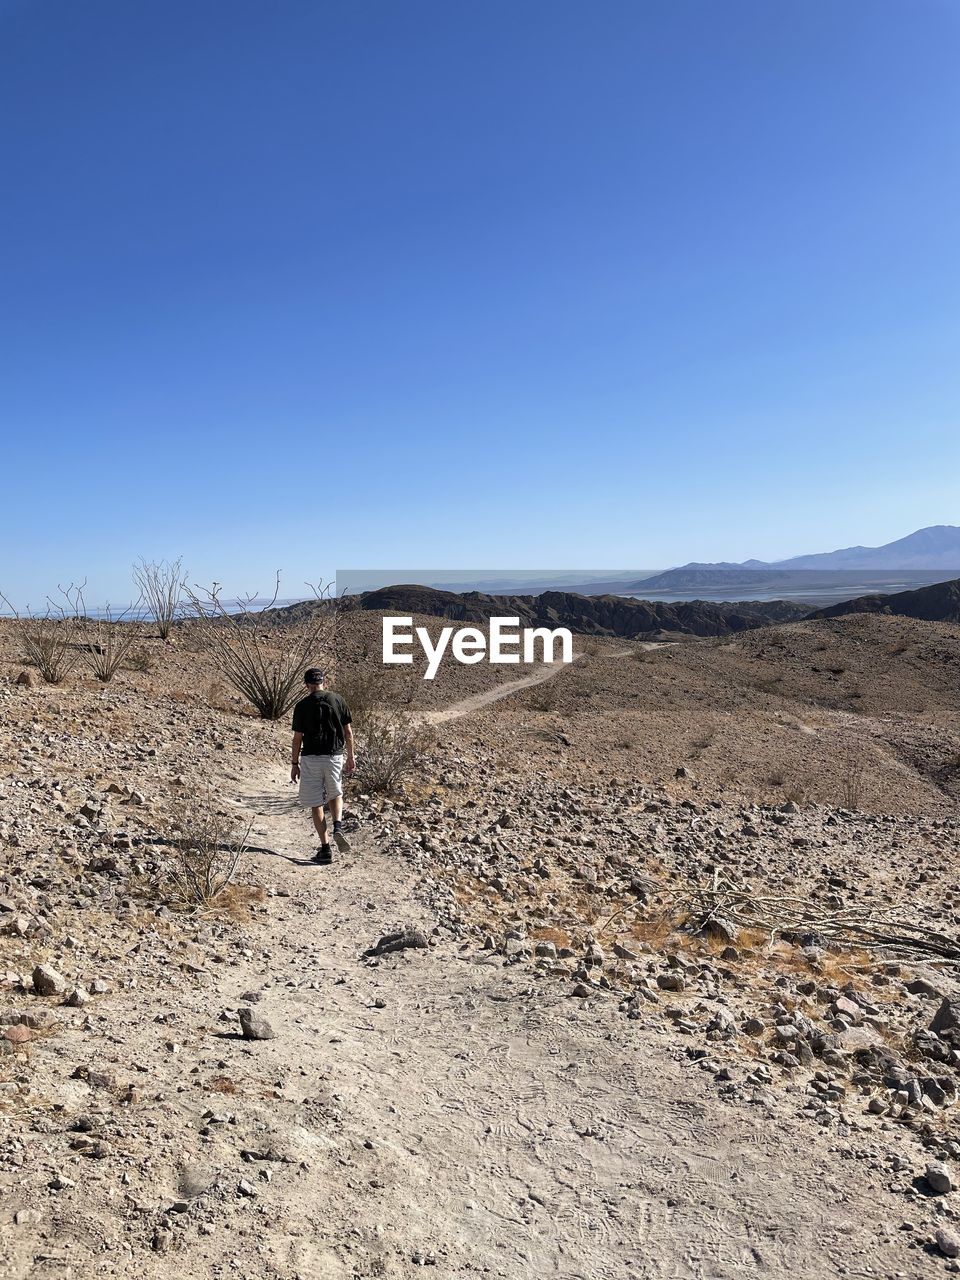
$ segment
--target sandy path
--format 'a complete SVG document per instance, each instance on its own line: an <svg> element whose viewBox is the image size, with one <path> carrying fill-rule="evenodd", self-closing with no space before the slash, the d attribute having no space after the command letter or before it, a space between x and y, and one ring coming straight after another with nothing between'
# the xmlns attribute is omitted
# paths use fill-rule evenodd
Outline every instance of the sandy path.
<svg viewBox="0 0 960 1280"><path fill-rule="evenodd" d="M90 1060L143 1082L139 1119L177 1142L159 1146L147 1181L104 1195L88 1162L89 1198L64 1201L58 1241L34 1245L21 1231L11 1274L41 1278L54 1274L45 1258L69 1257L73 1277L137 1274L143 1280L188 1280L231 1275L270 1280L351 1280L424 1276L526 1280L723 1280L872 1276L916 1278L941 1274L942 1263L911 1248L900 1222L924 1215L893 1191L851 1142L795 1114L807 1100L742 1107L725 1102L653 1009L647 1022L626 1020L612 994L574 1000L568 986L437 933L432 947L365 961L361 954L383 934L412 923L430 933L436 923L411 865L380 852L371 829L354 836L354 850L325 869L308 863L313 841L281 767L254 767L228 784L243 812L256 814L256 873L271 889L266 912L223 957L206 958L193 985L165 994L117 993L105 1040L72 1030L52 1047L70 1063ZM252 993L277 1038L250 1043L235 1036L235 1009ZM179 1201L166 1252L143 1251L165 1208ZM140 1247L113 1245L118 1211ZM88 1086L71 1083L67 1105L81 1107ZM498 698L535 682L526 678L495 692Z"/></svg>
<svg viewBox="0 0 960 1280"><path fill-rule="evenodd" d="M410 922L429 930L433 923L408 866L382 854L364 837L330 869L300 864L309 847L305 825L279 775L264 776L262 791L246 788L240 800L260 814L260 830L276 854L259 855L282 895L270 938L244 969L230 975L227 1004L252 985L265 990L260 1008L278 1030L277 1039L252 1045L225 1041L224 1057L255 1065L260 1079L284 1081L280 1098L265 1105L232 1099L242 1134L259 1129L306 1161L303 1169L284 1166L260 1196L257 1240L206 1258L248 1267L255 1247L259 1275L291 1277L416 1276L435 1259L437 1276L489 1275L509 1280L697 1277L703 1280L747 1276L918 1275L918 1261L888 1224L902 1204L830 1152L832 1136L806 1121L771 1119L762 1105L743 1112L718 1101L703 1072L669 1045L656 1013L647 1027L621 1018L614 999L571 1000L563 986L440 938L432 948L364 962L359 954L381 934Z"/></svg>
<svg viewBox="0 0 960 1280"><path fill-rule="evenodd" d="M435 724L444 723L467 716L487 706L522 690L554 678L572 663L544 664L530 674L486 691L466 698L442 708L424 712L422 718L426 723ZM606 658L622 658L631 656L634 651L629 649L602 654ZM639 645L639 649L650 650L664 647L660 643L646 642ZM573 653L573 663L583 658L583 653Z"/></svg>

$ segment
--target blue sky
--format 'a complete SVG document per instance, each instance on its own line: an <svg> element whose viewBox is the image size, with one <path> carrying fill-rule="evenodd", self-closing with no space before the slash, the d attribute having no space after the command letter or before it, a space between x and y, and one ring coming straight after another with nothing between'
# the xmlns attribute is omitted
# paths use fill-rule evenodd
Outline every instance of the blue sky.
<svg viewBox="0 0 960 1280"><path fill-rule="evenodd" d="M956 374L960 325L960 8L950 0L599 0L483 0L341 0L0 0L0 414L4 423L0 587L21 604L72 578L89 578L88 597L122 599L133 559L183 556L194 579L261 590L279 566L289 593L340 566L657 567L692 559L768 558L893 539L927 523L960 523L960 396Z"/></svg>

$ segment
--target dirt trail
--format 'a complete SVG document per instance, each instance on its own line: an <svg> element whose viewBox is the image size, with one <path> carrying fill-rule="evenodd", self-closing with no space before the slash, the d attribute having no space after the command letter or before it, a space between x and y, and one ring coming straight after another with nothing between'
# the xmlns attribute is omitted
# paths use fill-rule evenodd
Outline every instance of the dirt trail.
<svg viewBox="0 0 960 1280"><path fill-rule="evenodd" d="M530 674L483 692L461 700L446 707L425 712L422 716L424 722L435 725L461 718L524 689L542 683L555 677L571 664L558 662L551 664L544 664ZM636 650L628 649L603 654L607 658L623 658L631 656ZM637 647L644 650L658 649L664 645L652 642L644 642ZM578 652L572 655L572 663L584 658L584 653Z"/></svg>
<svg viewBox="0 0 960 1280"><path fill-rule="evenodd" d="M231 953L202 961L194 984L175 995L117 992L108 1029L95 1038L75 1028L50 1047L69 1063L90 1061L140 1081L139 1120L177 1138L175 1157L159 1147L148 1183L98 1191L95 1161L82 1188L65 1194L58 1228L61 1247L18 1230L11 1275L138 1276L143 1280L189 1280L230 1275L283 1280L484 1276L507 1280L740 1280L744 1277L933 1276L943 1265L908 1247L903 1202L867 1164L840 1155L836 1134L774 1109L761 1093L749 1109L727 1104L652 1008L647 1022L626 1020L613 994L571 999L570 984L542 977L440 931L430 947L365 960L362 955L381 935L411 924L432 935L435 923L419 872L381 852L370 828L354 836L354 850L326 868L312 865L309 827L279 764L224 784L241 810L256 815L256 875L271 888L266 911ZM235 1010L252 1000L277 1037L250 1043L237 1036ZM70 1082L62 1100L72 1110L88 1104L88 1085ZM137 1245L117 1244L117 1212L138 1232ZM143 1249L158 1220L168 1237L161 1253ZM446 709L447 720L494 699L486 695ZM494 692L498 698L536 681L526 678Z"/></svg>
<svg viewBox="0 0 960 1280"><path fill-rule="evenodd" d="M706 1280L747 1276L917 1275L917 1258L887 1226L899 1203L830 1153L831 1135L811 1135L809 1121L771 1121L761 1104L748 1113L725 1106L692 1061L670 1052L657 1013L646 1027L621 1017L615 999L571 1000L565 987L440 936L435 946L366 962L360 954L382 934L409 923L430 931L434 922L410 870L362 838L329 869L302 864L309 847L306 826L277 770L236 798L260 814L260 832L275 853L258 855L279 892L272 931L241 970L228 973L218 989L225 1004L236 1004L251 985L264 991L257 1008L274 1024L278 1038L265 1042L221 1041L226 1074L281 1083L276 1100L256 1101L248 1084L228 1105L235 1118L232 1147L274 1145L306 1166L282 1165L255 1202L256 1230L230 1244L202 1239L175 1263L180 1276L206 1275L214 1262L240 1267L242 1274L284 1277L418 1276L433 1262L437 1277L484 1274L510 1280L697 1277Z"/></svg>

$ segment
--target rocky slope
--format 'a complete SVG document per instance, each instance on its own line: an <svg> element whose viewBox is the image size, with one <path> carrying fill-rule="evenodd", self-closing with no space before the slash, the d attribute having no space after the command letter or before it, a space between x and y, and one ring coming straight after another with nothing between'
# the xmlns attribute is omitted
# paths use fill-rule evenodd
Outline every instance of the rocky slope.
<svg viewBox="0 0 960 1280"><path fill-rule="evenodd" d="M514 595L492 596L474 592L459 594L413 585L389 587L357 597L357 607L381 613L417 613L441 617L464 623L483 623L493 616L518 616L523 626L565 626L580 634L632 638L671 636L715 636L726 635L774 621L787 621L804 616L804 608L785 601L722 603L695 601L673 604L638 600L614 595L588 596L568 592L548 591L535 596Z"/></svg>
<svg viewBox="0 0 960 1280"><path fill-rule="evenodd" d="M827 618L859 613L881 613L939 622L960 623L960 578L917 589L889 594L872 594L858 597L812 613L810 618Z"/></svg>

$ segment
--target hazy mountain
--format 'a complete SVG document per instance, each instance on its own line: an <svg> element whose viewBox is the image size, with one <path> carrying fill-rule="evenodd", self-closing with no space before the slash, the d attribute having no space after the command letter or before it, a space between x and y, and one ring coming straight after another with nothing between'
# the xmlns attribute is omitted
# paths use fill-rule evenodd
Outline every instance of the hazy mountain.
<svg viewBox="0 0 960 1280"><path fill-rule="evenodd" d="M712 593L737 589L758 591L783 590L792 594L809 593L815 596L822 587L834 592L848 585L857 595L872 587L877 590L923 585L960 572L960 527L941 525L925 528L880 547L857 546L829 552L798 556L773 562L752 559L736 564L728 562L692 562L645 579L641 589L645 592L687 592L708 590ZM900 582L889 575L900 575Z"/></svg>
<svg viewBox="0 0 960 1280"><path fill-rule="evenodd" d="M857 546L825 553L803 555L772 563L774 567L792 569L913 569L922 570L937 569L960 570L960 526L938 525L921 529L904 537L878 547Z"/></svg>

